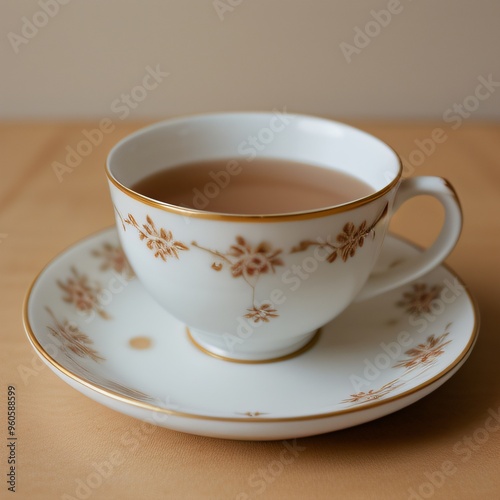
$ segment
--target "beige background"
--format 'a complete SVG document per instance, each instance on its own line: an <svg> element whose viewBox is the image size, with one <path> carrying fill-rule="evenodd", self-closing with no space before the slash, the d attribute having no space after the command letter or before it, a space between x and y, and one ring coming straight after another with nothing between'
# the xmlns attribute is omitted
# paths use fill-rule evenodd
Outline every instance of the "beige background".
<svg viewBox="0 0 500 500"><path fill-rule="evenodd" d="M481 75L499 81L500 2L493 0L400 0L404 10L348 64L339 45L353 42L355 26L362 28L373 18L369 10L385 9L389 1L243 0L220 21L211 0L150 1L110 0L71 0L15 54L8 36L20 35L24 16L32 20L45 1L5 0L0 5L0 261L0 417L0 439L6 440L6 386L13 383L17 388L18 493L9 496L4 481L0 485L0 498L47 500L77 497L78 481L86 481L98 465L120 451L123 462L87 496L91 499L200 499L301 499L396 500L409 498L413 491L429 493L429 476L436 475L446 461L456 465L456 471L431 491L432 500L490 500L500 497L500 430L492 432L466 458L453 450L457 444L481 435L490 412L500 412L499 365L500 185L500 125L477 122L500 119L500 87L457 128L443 121L443 114L455 103L470 101ZM466 282L482 310L479 340L465 366L436 392L399 412L352 429L299 440L303 453L260 493L252 485L252 477L278 460L283 444L215 440L148 426L95 403L68 386L41 364L26 338L21 321L21 305L27 289L38 271L63 249L114 221L103 169L107 152L120 138L159 118L186 113L240 109L285 108L289 110L343 118L389 142L403 157L411 175L443 175L456 187L463 205L465 222L461 239L447 261ZM426 199L412 200L395 218L391 230L427 247L439 229L440 207ZM60 183L53 172L53 163L64 161L68 146L76 147L84 129L93 129L104 115L112 118L116 128ZM111 109L112 103L142 83L148 65L171 73L129 113L130 122ZM447 138L417 165L415 153L436 128L443 128ZM137 448L124 450L121 440L132 433L137 439ZM1 445L0 474L5 479L8 449ZM28 380L21 376L22 370L33 370Z"/></svg>
<svg viewBox="0 0 500 500"><path fill-rule="evenodd" d="M498 51L500 47L500 2L493 0L342 0L215 0L228 6L221 21L211 0L84 0L65 0L58 13L15 53L8 34L22 35L23 15L31 21L41 9L39 2L52 2L57 0L20 1L8 0L0 5L0 44L1 70L0 113L3 118L48 117L62 118L116 116L110 108L112 102L141 82L147 66L158 66L171 74L130 112L129 117L164 117L178 114L225 110L286 108L295 111L341 117L440 118L448 108L473 93L479 76L491 75L500 82ZM340 48L342 42L354 44L355 28L363 29L373 17L370 11L385 9L392 1L401 3L400 11L348 64ZM496 93L472 113L474 118L500 118L500 91Z"/></svg>

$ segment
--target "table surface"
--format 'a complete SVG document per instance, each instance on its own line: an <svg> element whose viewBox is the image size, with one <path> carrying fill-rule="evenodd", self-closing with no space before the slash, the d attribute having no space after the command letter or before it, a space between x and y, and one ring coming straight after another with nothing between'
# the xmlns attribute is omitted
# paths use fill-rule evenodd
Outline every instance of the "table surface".
<svg viewBox="0 0 500 500"><path fill-rule="evenodd" d="M439 175L447 178L457 189L466 219L461 239L446 262L461 276L477 299L481 313L481 328L478 342L467 363L452 379L426 398L394 414L360 426L333 433L297 440L305 450L277 476L267 476L269 483L255 480L278 456L284 445L279 442L244 442L220 440L184 434L157 427L144 428L140 422L99 405L65 384L40 362L26 339L21 320L21 307L28 286L44 264L69 245L95 231L115 223L102 165L109 150L118 140L145 124L119 122L79 165L58 179L53 169L53 162L65 162L67 145L74 147L96 123L9 123L0 123L0 143L2 155L0 193L0 322L2 330L0 357L2 437L4 444L7 436L7 386L14 385L17 397L17 498L44 499L62 498L121 499L152 498L268 498L415 499L424 498L485 499L500 498L500 431L488 421L489 412L500 412L500 364L496 357L500 351L500 283L500 125L488 123L465 123L455 130L443 123L403 122L351 122L390 143L402 156L410 175ZM423 197L406 204L394 218L390 229L422 245L430 245L442 222L441 206L435 201ZM107 461L126 432L136 433L138 446L101 481L93 474L95 465ZM0 498L8 493L6 481L8 448L2 444L0 455ZM453 474L439 472L449 461L453 464ZM89 479L94 488L87 490L81 484Z"/></svg>

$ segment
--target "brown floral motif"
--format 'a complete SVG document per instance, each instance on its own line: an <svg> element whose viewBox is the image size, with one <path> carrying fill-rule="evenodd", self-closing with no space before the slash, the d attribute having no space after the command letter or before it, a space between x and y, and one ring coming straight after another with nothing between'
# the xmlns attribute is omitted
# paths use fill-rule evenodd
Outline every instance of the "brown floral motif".
<svg viewBox="0 0 500 500"><path fill-rule="evenodd" d="M278 317L277 311L268 303L257 305L255 299L255 290L258 280L261 275L275 273L275 267L284 265L280 256L282 253L282 249L274 249L267 242L263 242L255 246L251 246L242 236L237 236L235 244L231 245L228 251L224 253L206 248L193 241L192 245L211 254L218 259L212 263L212 269L219 272L226 264L234 278L242 277L252 289L252 306L244 316L256 323L260 321L268 323L270 319Z"/></svg>
<svg viewBox="0 0 500 500"><path fill-rule="evenodd" d="M375 390L372 389L366 392L362 391L354 394L351 394L350 397L343 400L342 403L353 403L360 404L380 399L392 392L395 389L404 384L402 383L398 383L396 379L390 382Z"/></svg>
<svg viewBox="0 0 500 500"><path fill-rule="evenodd" d="M93 382L109 390L130 398L146 402L154 402L155 398L139 390L129 387L123 385L115 381L99 377L93 377Z"/></svg>
<svg viewBox="0 0 500 500"><path fill-rule="evenodd" d="M362 248L366 239L370 234L375 237L375 227L387 213L388 209L387 203L382 211L369 226L365 219L357 228L352 222L345 223L342 232L337 235L335 243L324 241L303 240L296 246L292 248L290 253L302 252L312 246L316 246L328 249L330 252L326 259L328 263L333 263L339 255L345 263L350 258L354 257L358 248Z"/></svg>
<svg viewBox="0 0 500 500"><path fill-rule="evenodd" d="M79 311L87 313L94 311L98 313L103 319L110 319L110 317L102 307L98 298L99 293L103 290L99 282L90 283L87 276L79 274L75 267L71 267L71 276L64 282L57 279L57 284L65 293L63 300L68 303L73 304Z"/></svg>
<svg viewBox="0 0 500 500"><path fill-rule="evenodd" d="M92 347L93 343L92 339L86 334L80 330L76 324L70 322L66 319L59 321L51 309L47 306L46 309L53 321L53 325L47 327L51 335L57 339L60 343L60 352L65 358L74 373L97 385L125 396L146 402L155 402L156 399L140 391L130 387L125 386L117 382L98 375L79 363L78 358L89 359L99 363L107 360Z"/></svg>
<svg viewBox="0 0 500 500"><path fill-rule="evenodd" d="M111 269L125 277L128 280L132 279L135 275L120 245L114 245L108 242L105 242L100 249L92 250L91 254L95 257L101 259L102 262L100 268L101 271L106 271Z"/></svg>
<svg viewBox="0 0 500 500"><path fill-rule="evenodd" d="M439 297L443 289L443 287L439 285L430 286L423 283L416 283L412 285L412 291L404 292L401 300L396 303L397 306L405 309L410 315L419 316L424 313L430 313L432 309L431 307L433 302Z"/></svg>
<svg viewBox="0 0 500 500"><path fill-rule="evenodd" d="M271 318L278 317L277 310L271 307L271 305L266 303L259 308L255 307L255 306L249 309L246 309L250 312L246 314L243 317L251 319L256 323L260 321L268 323Z"/></svg>
<svg viewBox="0 0 500 500"><path fill-rule="evenodd" d="M119 217L120 219L121 224L124 231L126 231L126 227L122 216L120 212L117 207L113 204L114 209Z"/></svg>
<svg viewBox="0 0 500 500"><path fill-rule="evenodd" d="M418 366L427 366L435 362L437 358L445 352L443 348L452 341L446 339L449 334L449 328L452 324L448 324L445 329L445 333L438 336L430 335L425 343L418 344L417 346L406 351L405 354L409 357L398 362L394 367L403 367L407 369L412 369Z"/></svg>
<svg viewBox="0 0 500 500"><path fill-rule="evenodd" d="M244 413L236 412L236 414L246 416L251 418L255 418L264 415L268 415L268 413L265 413L257 411L248 411Z"/></svg>
<svg viewBox="0 0 500 500"><path fill-rule="evenodd" d="M90 346L94 343L85 333L81 332L77 326L71 323L66 319L58 321L51 309L47 307L46 309L52 318L54 323L53 326L46 326L51 334L60 341L62 351L66 354L73 353L82 358L89 358L97 362L106 360L94 349Z"/></svg>
<svg viewBox="0 0 500 500"><path fill-rule="evenodd" d="M68 364L73 372L77 375L98 386L106 390L109 390L124 396L149 403L153 403L157 401L157 399L143 392L102 376L90 370L82 365L69 353L63 350L61 351L65 356ZM105 359L99 356L99 359L95 359L94 361L105 361Z"/></svg>
<svg viewBox="0 0 500 500"><path fill-rule="evenodd" d="M342 403L347 404L360 404L380 399L391 393L395 389L404 385L409 380L401 378L417 369L413 378L419 375L435 362L445 352L444 347L452 341L446 340L452 323L448 323L445 328L445 332L439 336L433 335L428 336L426 342L418 344L417 346L406 351L405 354L408 358L400 360L392 368L404 368L405 370L401 377L390 382L375 390L372 389L366 392L362 391L352 395L348 398L343 400Z"/></svg>
<svg viewBox="0 0 500 500"><path fill-rule="evenodd" d="M154 252L154 256L165 261L170 257L179 259L179 252L188 250L187 246L180 242L175 240L171 231L168 231L163 228L157 228L149 215L146 216L146 224L139 225L133 216L129 213L124 222L132 226L138 231L140 239L146 241L146 244L149 249Z"/></svg>
<svg viewBox="0 0 500 500"><path fill-rule="evenodd" d="M234 277L243 276L248 283L254 278L258 278L262 274L275 272L274 266L283 266L283 262L279 256L282 250L272 250L271 246L265 242L261 243L256 247L251 247L242 236L236 236L236 244L231 246L227 256L232 257L236 260L231 264L231 272Z"/></svg>

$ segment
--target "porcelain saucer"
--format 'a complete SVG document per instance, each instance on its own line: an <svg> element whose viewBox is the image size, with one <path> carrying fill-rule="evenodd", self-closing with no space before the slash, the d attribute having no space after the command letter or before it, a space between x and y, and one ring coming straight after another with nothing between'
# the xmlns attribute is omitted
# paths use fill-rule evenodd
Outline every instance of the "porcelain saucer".
<svg viewBox="0 0 500 500"><path fill-rule="evenodd" d="M353 304L332 322L322 328L313 344L298 356L271 363L251 364L229 362L209 356L192 343L183 325L165 311L149 297L135 277L120 248L116 231L113 227L88 237L62 253L44 268L29 290L24 307L24 321L29 340L43 361L65 382L92 399L126 415L175 430L212 437L251 440L287 439L329 432L367 422L408 406L441 386L460 368L470 354L478 334L479 318L475 303L464 285L450 269L440 266L416 282L370 300ZM378 270L396 265L421 251L395 236L387 236Z"/></svg>

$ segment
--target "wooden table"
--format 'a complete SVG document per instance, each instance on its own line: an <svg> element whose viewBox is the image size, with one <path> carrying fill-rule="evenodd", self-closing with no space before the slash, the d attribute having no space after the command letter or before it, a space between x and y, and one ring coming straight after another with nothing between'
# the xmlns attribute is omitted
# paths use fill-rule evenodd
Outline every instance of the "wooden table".
<svg viewBox="0 0 500 500"><path fill-rule="evenodd" d="M103 407L70 388L41 364L25 337L21 321L21 306L26 290L41 267L63 249L92 232L113 224L113 214L103 169L106 154L116 141L143 125L143 123L113 123L102 136L102 141L77 165L57 178L52 163L65 161L68 146L74 148L97 123L4 123L0 125L1 164L0 203L0 322L2 329L2 348L0 354L0 410L2 417L0 436L4 444L7 436L7 386L14 385L17 397L17 498L27 499L82 498L102 499L177 498L247 498L239 493L262 498L419 499L500 499L500 426L485 433L477 430L484 427L490 411L500 412L500 264L500 125L465 123L455 131L444 123L354 123L393 145L407 161L407 171L413 175L431 174L447 177L457 189L463 205L465 223L461 240L448 260L479 301L482 319L480 338L469 360L456 376L431 395L404 410L365 425L330 434L298 440L305 450L261 491L249 482L278 457L283 445L279 442L238 442L204 438L148 426ZM391 230L427 246L438 231L442 216L438 203L424 198L410 202L395 218ZM126 432L135 433L138 445L98 488L88 491L79 486L117 447L120 439ZM0 454L1 496L8 494L6 481L8 448L2 445ZM442 480L437 471L449 460L455 465L455 472ZM458 455L454 448L461 441L471 452ZM440 142L432 139L435 128L441 128Z"/></svg>

